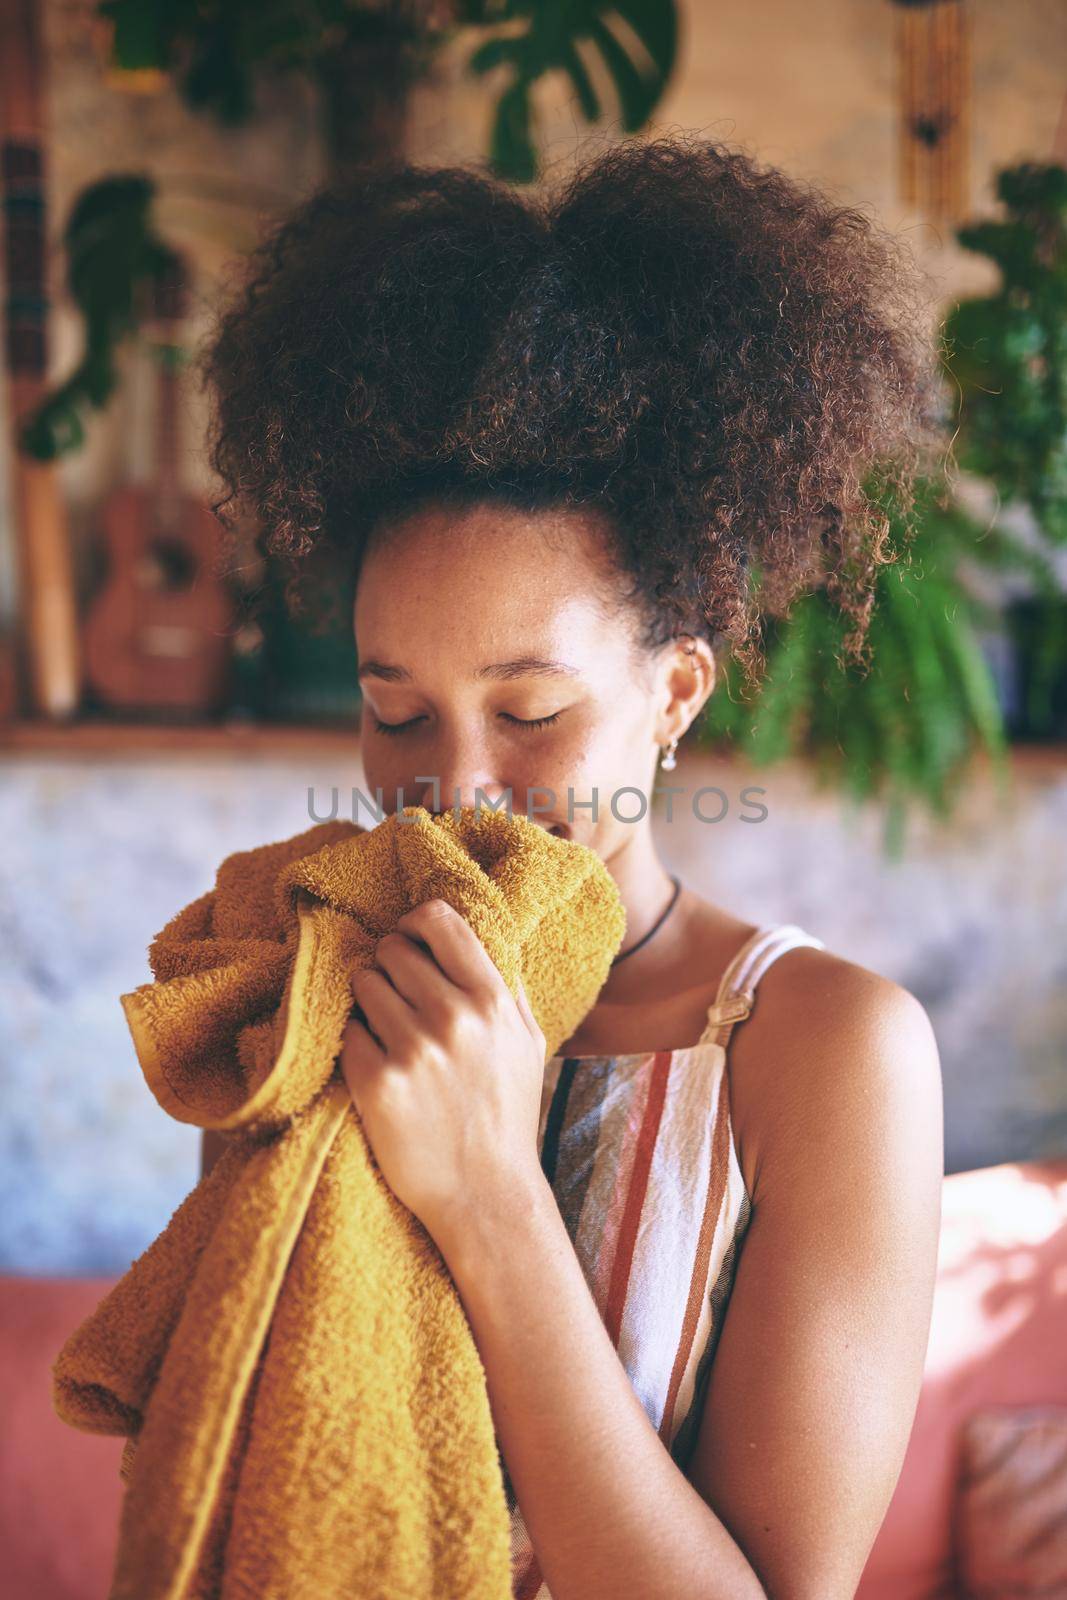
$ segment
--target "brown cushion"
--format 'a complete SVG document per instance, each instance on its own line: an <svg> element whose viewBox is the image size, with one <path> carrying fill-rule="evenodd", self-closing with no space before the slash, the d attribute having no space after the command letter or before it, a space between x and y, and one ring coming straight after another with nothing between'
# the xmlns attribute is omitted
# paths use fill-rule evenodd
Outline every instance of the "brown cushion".
<svg viewBox="0 0 1067 1600"><path fill-rule="evenodd" d="M976 1412L963 1424L961 1466L955 1506L954 1533L961 1591L970 1600L1013 1600L1040 1596L1044 1600L1067 1596L1067 1408L1056 1406L990 1409Z"/></svg>

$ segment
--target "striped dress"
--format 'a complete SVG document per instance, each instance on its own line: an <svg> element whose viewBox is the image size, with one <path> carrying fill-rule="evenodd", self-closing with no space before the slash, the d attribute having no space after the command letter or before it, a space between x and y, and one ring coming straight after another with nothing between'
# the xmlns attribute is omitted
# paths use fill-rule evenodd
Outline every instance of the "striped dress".
<svg viewBox="0 0 1067 1600"><path fill-rule="evenodd" d="M735 1148L729 1105L726 1044L733 1027L750 1013L760 975L782 953L801 944L825 949L823 942L792 923L758 928L727 966L698 1044L674 1051L610 1056L554 1057L547 1063L538 1136L540 1157L585 1276L622 1363L654 1427L683 1471L695 1442L702 1402L751 1208ZM511 1537L513 1600L552 1600L505 1470Z"/></svg>

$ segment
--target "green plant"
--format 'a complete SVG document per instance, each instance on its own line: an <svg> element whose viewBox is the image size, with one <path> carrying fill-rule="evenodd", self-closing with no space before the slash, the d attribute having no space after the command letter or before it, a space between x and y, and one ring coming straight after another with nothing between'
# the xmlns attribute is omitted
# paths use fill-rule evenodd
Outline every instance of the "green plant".
<svg viewBox="0 0 1067 1600"><path fill-rule="evenodd" d="M460 28L482 30L490 36L471 55L468 69L480 75L506 65L511 75L497 102L488 160L496 173L514 182L532 181L538 174L531 93L536 82L553 71L568 75L584 117L591 123L602 117L601 101L579 48L584 42L594 46L615 88L622 128L631 133L646 124L673 71L677 41L676 0L413 0L357 4L350 0L129 0L99 0L98 13L113 24L112 60L124 70L154 69L172 75L186 103L231 125L247 121L254 108L256 73L264 69L303 72L325 90L335 110L325 125L334 130L338 89L352 118L358 118L380 87L368 81L360 65L380 66L383 51L394 52L401 76L418 76ZM348 81L338 82L338 61Z"/></svg>
<svg viewBox="0 0 1067 1600"><path fill-rule="evenodd" d="M881 496L898 544L914 540L911 558L880 567L862 667L843 660L845 621L821 589L797 601L786 618L772 621L767 674L754 699L748 700L730 661L696 731L699 743L729 739L759 767L801 754L811 761L817 785L839 789L854 812L872 798L884 803L884 848L895 857L903 848L909 806L920 798L941 821L949 819L976 747L990 754L995 778L1002 787L1008 782L1007 746L995 690L979 641L979 631L997 627L997 613L960 581L959 561L972 557L997 568L1014 563L1015 553L1006 537L994 528L985 535L952 500L943 482L923 478L916 484L910 534L900 506Z"/></svg>
<svg viewBox="0 0 1067 1600"><path fill-rule="evenodd" d="M963 248L989 257L999 269L1002 282L992 294L962 301L946 320L945 331L950 353L947 366L959 389L961 430L956 453L961 466L994 481L1006 501L1026 504L1044 536L1054 544L1067 544L1067 167L1025 163L998 173L995 189L1008 214L1003 220L989 220L959 229L956 236Z"/></svg>
<svg viewBox="0 0 1067 1600"><path fill-rule="evenodd" d="M997 521L985 528L957 501L947 475L919 480L907 509L869 482L867 491L885 510L899 561L879 567L863 666L844 661L844 620L821 588L795 603L787 617L769 621L765 678L756 694L747 696L729 661L695 733L699 743L729 742L762 767L801 753L811 761L817 784L835 784L852 806L874 799L885 807L885 846L893 856L903 848L908 810L917 801L943 822L950 819L975 754L987 753L1002 794L1009 781L1007 730L980 634L1002 630L1001 611L978 597L974 570L1026 575L1037 599L1030 714L1039 719L1067 662L1062 589L1051 555L1067 534L1067 168L1026 164L1000 172L995 187L1009 217L958 229L961 245L988 254L1001 270L1002 283L992 295L959 303L944 321L943 359L955 405L950 423L958 465L992 481L1005 501L1028 506L1038 531L1037 541L1020 538Z"/></svg>
<svg viewBox="0 0 1067 1600"><path fill-rule="evenodd" d="M578 47L585 40L597 46L618 93L622 125L629 133L643 126L666 86L674 63L677 27L673 0L466 0L357 5L348 0L111 0L98 0L97 13L111 24L112 64L128 72L152 70L172 75L186 103L233 126L253 115L255 74L262 69L305 72L335 97L347 87L352 117L359 117L361 82L344 83L345 61L358 65L361 48L388 46L404 57L409 70L419 71L461 24L494 32L471 56L471 70L482 75L499 66L510 66L512 77L497 106L489 161L502 177L525 182L537 175L530 95L538 79L554 70L568 73L586 119L595 121L603 109ZM119 173L87 186L75 202L63 234L69 293L84 318L86 352L74 372L45 399L21 429L20 448L37 459L50 460L80 447L84 440L83 414L87 408L103 409L116 386L115 355L120 343L139 329L145 286L170 269L174 255L154 230L148 213L156 186L144 175ZM640 47L636 61L609 26L609 17L621 17Z"/></svg>
<svg viewBox="0 0 1067 1600"><path fill-rule="evenodd" d="M1050 556L1067 542L1067 167L1026 162L999 172L995 189L1007 216L961 228L956 236L965 249L988 256L998 268L1001 282L991 295L964 300L947 319L948 367L960 394L957 456L961 466L993 482L1006 505L1024 506L1032 517L1037 539L1033 553L1016 543L1018 562L1028 563L1035 590L1030 643L1032 671L1027 710L1027 721L1040 726L1049 719L1054 683L1067 669L1067 630L1064 626L1062 586L1054 579Z"/></svg>
<svg viewBox="0 0 1067 1600"><path fill-rule="evenodd" d="M98 0L97 13L112 24L111 63L124 71L155 71L169 75L189 107L213 115L226 126L242 125L255 113L256 75L263 70L302 72L316 79L330 61L352 44L392 43L397 49L416 49L425 31L432 37L431 18L441 9L428 0L421 4L354 4L347 0L157 0Z"/></svg>
<svg viewBox="0 0 1067 1600"><path fill-rule="evenodd" d="M154 231L149 214L154 187L150 180L138 175L114 175L89 186L77 197L63 232L68 290L84 321L84 353L72 373L50 393L22 425L18 439L21 451L44 462L79 448L84 440L83 414L88 408L103 409L117 382L115 357L119 344L137 331L146 303L145 288L169 274L175 264L175 254Z"/></svg>
<svg viewBox="0 0 1067 1600"><path fill-rule="evenodd" d="M584 40L594 44L616 88L622 128L631 133L644 126L663 93L674 66L677 43L677 19L673 0L552 0L469 0L457 8L467 22L484 26L523 20L523 31L498 34L481 45L467 63L471 72L486 73L506 64L513 78L497 103L489 159L496 172L515 181L530 181L537 176L538 166L532 131L531 89L537 80L552 71L562 71L571 79L582 115L592 124L602 116L601 102L578 47ZM607 20L614 15L622 18L644 53L633 57Z"/></svg>

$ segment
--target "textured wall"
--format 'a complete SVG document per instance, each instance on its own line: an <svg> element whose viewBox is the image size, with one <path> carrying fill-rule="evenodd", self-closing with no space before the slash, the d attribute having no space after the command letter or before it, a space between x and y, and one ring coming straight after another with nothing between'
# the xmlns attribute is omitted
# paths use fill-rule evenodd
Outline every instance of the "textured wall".
<svg viewBox="0 0 1067 1600"><path fill-rule="evenodd" d="M0 855L0 933L5 955L0 982L0 1272L118 1273L155 1237L198 1178L199 1133L168 1118L151 1095L136 1061L118 996L147 979L146 945L176 910L212 884L216 865L230 851L294 833L308 825L307 790L314 787L317 814L327 815L333 784L345 799L364 780L356 757L342 761L188 760L80 763L19 759L0 774L0 837L21 843ZM948 837L919 822L904 861L894 865L880 853L880 814L867 810L849 824L834 796L813 794L799 769L755 772L683 751L671 782L684 788L672 821L655 820L663 857L696 891L751 921L798 921L837 953L904 983L928 1006L938 1037L945 1081L947 1170L1067 1150L1067 864L1062 846L1067 827L1067 768L1033 763L1020 771L1015 798L1001 802L977 781ZM723 788L731 808L719 825L694 821L691 794L704 784ZM741 788L762 785L768 817L758 824L742 823Z"/></svg>

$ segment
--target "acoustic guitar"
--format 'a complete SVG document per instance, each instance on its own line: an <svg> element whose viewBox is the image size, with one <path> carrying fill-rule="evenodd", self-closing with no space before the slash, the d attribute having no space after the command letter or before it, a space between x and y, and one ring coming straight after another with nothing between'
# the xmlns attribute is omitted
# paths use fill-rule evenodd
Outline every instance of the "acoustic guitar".
<svg viewBox="0 0 1067 1600"><path fill-rule="evenodd" d="M187 312L187 281L177 257L173 271L154 282L153 319L160 335L154 346L159 361L154 466L148 483L126 483L108 496L101 513L102 543L107 555L107 576L90 604L83 627L86 679L98 698L110 707L197 717L223 710L230 695L235 598L214 567L220 532L209 505L181 488L179 466L179 377L183 356L179 330Z"/></svg>

